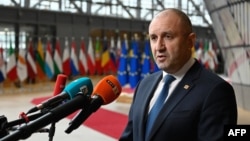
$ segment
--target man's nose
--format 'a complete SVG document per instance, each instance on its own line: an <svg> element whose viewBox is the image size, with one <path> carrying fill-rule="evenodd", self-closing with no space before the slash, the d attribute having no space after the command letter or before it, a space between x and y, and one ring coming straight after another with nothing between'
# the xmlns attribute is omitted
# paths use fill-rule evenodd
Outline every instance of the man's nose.
<svg viewBox="0 0 250 141"><path fill-rule="evenodd" d="M161 38L160 37L156 44L156 48L157 50L161 50L165 48L165 43L163 39Z"/></svg>

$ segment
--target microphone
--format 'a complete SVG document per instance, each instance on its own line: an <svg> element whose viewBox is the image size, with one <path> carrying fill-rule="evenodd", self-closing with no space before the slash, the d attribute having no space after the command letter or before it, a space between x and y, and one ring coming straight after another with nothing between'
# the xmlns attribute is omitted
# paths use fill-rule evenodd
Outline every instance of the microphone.
<svg viewBox="0 0 250 141"><path fill-rule="evenodd" d="M62 74L58 74L57 77L56 82L54 87L53 96L55 96L59 94L64 90L67 79L67 75Z"/></svg>
<svg viewBox="0 0 250 141"><path fill-rule="evenodd" d="M57 106L63 102L63 101L68 100L69 100L75 97L76 94L80 91L81 91L85 94L90 92L91 91L92 93L93 88L92 83L90 79L86 77L82 77L84 78L80 78L73 81L68 84L61 93L56 96L49 99L42 103L37 105L29 110L27 113L32 113L44 108L55 108L53 107Z"/></svg>
<svg viewBox="0 0 250 141"><path fill-rule="evenodd" d="M19 125L21 124L30 122L32 120L36 119L42 115L43 115L43 113L39 113L29 116L27 116L27 115L23 113L25 116L19 119L9 122L8 122L2 127L5 129L14 129L13 125L14 126ZM53 93L54 96L62 92L65 87L66 82L67 78L67 76L63 74L58 74L57 77ZM29 111L28 113L30 113ZM31 111L32 113L32 110Z"/></svg>
<svg viewBox="0 0 250 141"><path fill-rule="evenodd" d="M31 121L28 123L23 125L12 133L13 134L10 134L1 139L1 141L13 141L21 139L25 139L29 137L33 133L37 131L43 127L47 126L48 124L57 122L63 118L71 114L79 109L83 108L84 103L87 101L89 101L88 97L91 95L93 88L91 81L87 78L82 78L84 79L78 79L75 81L82 81L83 86L86 86L84 90L85 91L77 92L76 91L78 90L73 90L77 93L71 93L71 95L74 95L74 98L52 109L46 113L35 120ZM69 85L72 87L74 86ZM66 87L65 90L67 87L66 85Z"/></svg>
<svg viewBox="0 0 250 141"><path fill-rule="evenodd" d="M58 74L57 77L53 93L53 96L55 96L59 94L64 90L67 79L67 75L62 74ZM55 127L56 129L55 124L55 122L51 123L50 129L48 130L49 136L48 134L49 140L52 140L55 133Z"/></svg>
<svg viewBox="0 0 250 141"><path fill-rule="evenodd" d="M70 123L70 126L64 131L67 133L71 133L73 130L78 128L91 114L99 109L101 105L105 105L110 103L113 101L120 95L122 88L119 82L113 75L110 75L105 77L97 83L96 87L95 87L91 96L91 101L85 104L83 108L73 119Z"/></svg>
<svg viewBox="0 0 250 141"><path fill-rule="evenodd" d="M103 101L103 103L101 104L105 105L110 103L114 101L120 94L122 90L121 84L119 82L116 77L112 75L109 75L105 77L100 81L99 82L94 89L92 94L91 97L100 97L97 99L102 99Z"/></svg>

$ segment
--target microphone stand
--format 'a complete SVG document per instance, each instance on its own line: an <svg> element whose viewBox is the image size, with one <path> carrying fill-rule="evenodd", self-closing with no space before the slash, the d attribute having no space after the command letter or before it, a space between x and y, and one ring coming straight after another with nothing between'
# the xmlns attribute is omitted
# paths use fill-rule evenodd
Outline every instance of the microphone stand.
<svg viewBox="0 0 250 141"><path fill-rule="evenodd" d="M9 132L8 131L6 127L5 129L7 122L7 118L3 115L1 115L0 118L0 138L4 137L4 136L8 135Z"/></svg>
<svg viewBox="0 0 250 141"><path fill-rule="evenodd" d="M49 138L49 141L53 141L53 139L55 132L55 122L53 122L52 121L51 126L49 130L49 136L48 134Z"/></svg>
<svg viewBox="0 0 250 141"><path fill-rule="evenodd" d="M48 130L48 133L49 141L53 141L53 137L54 137L56 127L55 124L57 123L53 122L52 121L51 126ZM52 106L54 105L50 106L46 108L42 109L42 112L48 113L50 110L51 109L55 108ZM63 102L60 103L63 104Z"/></svg>
<svg viewBox="0 0 250 141"><path fill-rule="evenodd" d="M24 123L27 123L32 120L36 119L44 114L45 113L36 113L38 114L34 114L30 116L27 116L26 119L22 118L12 121L8 122L6 117L4 115L0 116L0 138L4 137L4 136L8 135L10 130L14 130L17 129L13 127L19 125L20 125Z"/></svg>
<svg viewBox="0 0 250 141"><path fill-rule="evenodd" d="M78 93L76 97L71 100L66 102L60 106L57 107L51 110L47 113L41 116L41 117L22 126L17 130L11 134L8 135L1 139L1 141L16 141L20 139L25 139L31 136L32 134L33 133L37 131L43 127L51 123L56 122L69 115L78 110L83 108L85 102L90 100L89 99L86 95L85 95L80 92L81 93Z"/></svg>
<svg viewBox="0 0 250 141"><path fill-rule="evenodd" d="M27 123L26 119L22 118L17 120L16 120L6 123L5 127L3 128L7 128L6 129L11 127L25 123ZM34 114L30 116L27 116L27 119L30 121L34 120L38 118L44 114L43 112L35 114Z"/></svg>

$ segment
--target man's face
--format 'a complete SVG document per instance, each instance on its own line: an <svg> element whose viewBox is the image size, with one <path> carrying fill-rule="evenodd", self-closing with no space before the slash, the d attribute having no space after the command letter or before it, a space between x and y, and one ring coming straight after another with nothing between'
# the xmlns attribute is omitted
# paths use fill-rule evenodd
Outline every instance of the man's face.
<svg viewBox="0 0 250 141"><path fill-rule="evenodd" d="M149 34L151 49L153 55L156 63L160 69L164 70L169 73L174 73L178 71L187 61L190 58L191 54L192 42L195 36L193 33L187 35L185 28L181 22L180 18L174 13L173 12L169 12L166 14L162 14L153 19L149 27Z"/></svg>

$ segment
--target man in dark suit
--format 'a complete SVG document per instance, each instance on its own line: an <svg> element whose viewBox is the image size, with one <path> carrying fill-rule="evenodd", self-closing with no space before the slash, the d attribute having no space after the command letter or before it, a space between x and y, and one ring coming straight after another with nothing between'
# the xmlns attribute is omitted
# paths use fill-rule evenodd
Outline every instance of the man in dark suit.
<svg viewBox="0 0 250 141"><path fill-rule="evenodd" d="M196 37L192 30L192 25L190 20L186 14L179 10L173 8L169 8L161 12L154 17L149 26L149 36L152 54L158 67L162 70L148 76L139 82L135 90L133 101L129 113L129 117L127 125L119 140L122 141L181 141L185 140L192 141L219 141L223 140L223 135L224 125L231 124L237 124L237 108L234 90L231 85L212 72L203 68L199 62L192 57L192 50ZM174 76L174 80L168 85L168 94L164 100L163 107L154 108L158 100L157 99L160 94L161 89L165 87L163 77L170 74ZM151 114L153 109L159 112L154 120L151 122Z"/></svg>

